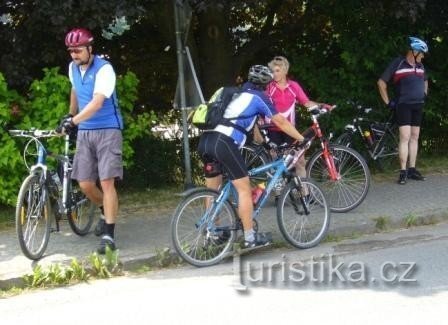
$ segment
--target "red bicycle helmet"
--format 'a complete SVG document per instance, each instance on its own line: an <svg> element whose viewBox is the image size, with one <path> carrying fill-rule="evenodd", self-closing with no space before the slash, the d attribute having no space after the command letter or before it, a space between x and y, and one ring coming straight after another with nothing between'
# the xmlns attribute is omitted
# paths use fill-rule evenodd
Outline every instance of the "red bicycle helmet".
<svg viewBox="0 0 448 325"><path fill-rule="evenodd" d="M93 41L93 36L89 30L82 28L75 28L68 32L65 38L65 45L68 47L75 47L88 45L92 43Z"/></svg>

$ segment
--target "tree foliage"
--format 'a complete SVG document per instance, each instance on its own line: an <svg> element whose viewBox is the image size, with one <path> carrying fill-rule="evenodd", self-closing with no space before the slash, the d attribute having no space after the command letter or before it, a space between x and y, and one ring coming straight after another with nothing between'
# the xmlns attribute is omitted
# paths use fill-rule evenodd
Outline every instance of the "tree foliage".
<svg viewBox="0 0 448 325"><path fill-rule="evenodd" d="M334 128L344 123L352 112L343 103L349 98L380 108L381 104L375 82L390 60L406 51L406 36L417 35L428 41L431 54L424 60L430 77L430 94L426 108L425 125L432 126L436 123L442 128L427 128L432 137L448 124L444 104L446 100L447 63L444 56L448 47L448 26L446 22L448 2L436 0L312 0L177 0L181 4L190 4L193 13L187 41L191 51L201 85L206 98L222 84L232 84L237 76L245 76L249 65L267 63L274 55L285 54L291 61L291 77L300 81L311 98L338 104L341 109L332 119ZM10 87L24 93L33 79L42 78L42 67L57 66L66 72L68 59L63 42L65 33L73 26L84 26L92 29L96 37L94 50L109 57L117 71L122 74L129 70L134 71L139 79L137 102L141 105L134 111L143 112L153 109L161 115L171 108L177 80L177 69L173 11L173 1L161 0L135 1L117 0L70 0L61 2L53 0L32 1L8 0L0 4L1 33L0 71L4 73ZM113 28L117 22L122 22L127 28Z"/></svg>

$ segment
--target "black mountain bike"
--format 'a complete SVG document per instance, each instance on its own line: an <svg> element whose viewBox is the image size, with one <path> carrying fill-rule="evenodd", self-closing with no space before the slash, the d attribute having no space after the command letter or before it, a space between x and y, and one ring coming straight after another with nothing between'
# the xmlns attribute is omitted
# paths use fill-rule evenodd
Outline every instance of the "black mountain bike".
<svg viewBox="0 0 448 325"><path fill-rule="evenodd" d="M386 122L379 122L366 117L373 109L354 104L358 112L352 123L345 126L345 130L335 141L335 143L344 146L357 148L362 145L367 153L365 156L375 162L381 171L390 169L397 160L398 152L398 128L394 121L394 111L391 111L390 115Z"/></svg>

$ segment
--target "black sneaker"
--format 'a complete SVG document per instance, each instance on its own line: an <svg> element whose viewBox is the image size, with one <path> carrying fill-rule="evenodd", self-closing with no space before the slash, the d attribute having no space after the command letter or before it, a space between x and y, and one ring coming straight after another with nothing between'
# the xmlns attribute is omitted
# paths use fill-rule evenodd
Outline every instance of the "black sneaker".
<svg viewBox="0 0 448 325"><path fill-rule="evenodd" d="M94 230L94 234L97 236L100 236L104 234L105 232L105 219L101 218L100 219L97 224Z"/></svg>
<svg viewBox="0 0 448 325"><path fill-rule="evenodd" d="M415 180L424 181L426 180L426 176L425 178L419 171L414 168L415 169L409 169L408 174L408 178Z"/></svg>
<svg viewBox="0 0 448 325"><path fill-rule="evenodd" d="M114 240L110 236L104 235L101 240L97 250L98 254L105 254L106 252L106 246L108 246L112 251L116 250L116 248Z"/></svg>
<svg viewBox="0 0 448 325"><path fill-rule="evenodd" d="M227 242L229 239L231 235L231 234L230 230L226 229L224 230L219 231L214 235L211 237L216 245L221 245Z"/></svg>
<svg viewBox="0 0 448 325"><path fill-rule="evenodd" d="M399 176L399 178L397 182L398 184L402 185L406 184L407 178L407 171L405 170L401 170Z"/></svg>
<svg viewBox="0 0 448 325"><path fill-rule="evenodd" d="M269 232L265 233L255 233L255 239L252 241L245 241L244 244L244 248L252 248L266 246L271 244L272 242L272 234Z"/></svg>

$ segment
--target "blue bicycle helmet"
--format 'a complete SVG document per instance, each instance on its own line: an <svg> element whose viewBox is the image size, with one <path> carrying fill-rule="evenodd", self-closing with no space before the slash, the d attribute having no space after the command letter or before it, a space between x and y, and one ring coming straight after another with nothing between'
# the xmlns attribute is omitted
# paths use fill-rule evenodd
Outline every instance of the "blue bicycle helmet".
<svg viewBox="0 0 448 325"><path fill-rule="evenodd" d="M422 40L418 38L414 37L409 37L410 47L412 50L424 53L427 53L428 51L428 47L426 43Z"/></svg>

